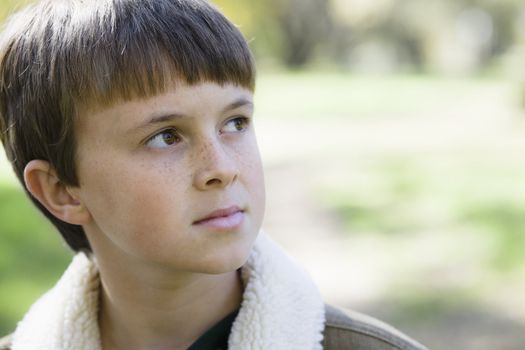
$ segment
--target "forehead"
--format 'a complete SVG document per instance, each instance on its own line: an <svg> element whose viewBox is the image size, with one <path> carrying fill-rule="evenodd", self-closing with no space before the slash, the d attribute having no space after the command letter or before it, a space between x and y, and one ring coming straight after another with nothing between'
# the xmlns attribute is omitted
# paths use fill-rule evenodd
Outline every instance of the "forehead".
<svg viewBox="0 0 525 350"><path fill-rule="evenodd" d="M77 118L76 129L80 137L93 128L103 128L105 132L119 131L128 128L141 125L151 119L165 115L177 114L193 118L206 115L221 114L227 110L243 106L251 109L253 105L253 96L252 91L244 87L232 84L220 84L212 82L205 82L192 85L179 81L168 87L160 93L152 96L116 101L110 105L100 104L93 104L82 109Z"/></svg>

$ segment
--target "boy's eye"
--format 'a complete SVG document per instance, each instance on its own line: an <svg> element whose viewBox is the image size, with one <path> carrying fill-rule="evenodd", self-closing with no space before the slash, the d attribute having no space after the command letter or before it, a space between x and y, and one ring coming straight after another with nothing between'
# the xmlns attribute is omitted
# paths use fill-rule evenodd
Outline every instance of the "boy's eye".
<svg viewBox="0 0 525 350"><path fill-rule="evenodd" d="M183 141L175 129L167 129L160 132L152 137L146 142L146 146L153 148L165 148L180 142Z"/></svg>
<svg viewBox="0 0 525 350"><path fill-rule="evenodd" d="M225 125L221 131L224 132L236 132L243 131L248 127L249 123L249 119L246 117L236 117L236 118L229 120Z"/></svg>

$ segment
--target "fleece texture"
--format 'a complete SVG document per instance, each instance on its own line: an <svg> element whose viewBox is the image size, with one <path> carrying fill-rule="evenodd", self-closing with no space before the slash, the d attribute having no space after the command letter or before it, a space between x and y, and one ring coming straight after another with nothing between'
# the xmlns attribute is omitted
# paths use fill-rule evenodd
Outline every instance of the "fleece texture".
<svg viewBox="0 0 525 350"><path fill-rule="evenodd" d="M265 234L261 233L257 239L248 260L240 271L245 289L240 310L233 324L229 340L229 350L321 350L322 346L324 323L324 304L318 290L306 272L299 267L292 259ZM100 337L97 320L100 281L96 264L83 253L79 253L74 257L72 262L57 284L33 305L18 326L13 337L12 350L101 350Z"/></svg>

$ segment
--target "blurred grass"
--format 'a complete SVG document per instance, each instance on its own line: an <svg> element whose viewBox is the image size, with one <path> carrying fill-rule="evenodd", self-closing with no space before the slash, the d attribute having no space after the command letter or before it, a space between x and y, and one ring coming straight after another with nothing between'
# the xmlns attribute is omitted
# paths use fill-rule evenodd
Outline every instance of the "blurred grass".
<svg viewBox="0 0 525 350"><path fill-rule="evenodd" d="M333 119L350 117L363 119L393 117L423 117L422 111L439 109L446 105L457 103L462 99L471 97L474 91L480 93L484 91L505 88L509 83L492 77L470 79L423 75L396 75L378 76L352 75L342 72L297 72L289 73L259 74L256 95L262 103L256 104L257 114L262 118L294 119L298 120L328 118Z"/></svg>
<svg viewBox="0 0 525 350"><path fill-rule="evenodd" d="M463 220L474 224L492 236L494 244L493 254L491 261L492 266L503 271L511 270L522 265L525 259L525 200L515 201L495 198L494 200L478 203L467 203L463 209Z"/></svg>
<svg viewBox="0 0 525 350"><path fill-rule="evenodd" d="M16 322L35 299L52 286L66 266L70 259L70 255L53 228L33 207L21 189L12 185L0 183L0 334L5 334L13 330Z"/></svg>
<svg viewBox="0 0 525 350"><path fill-rule="evenodd" d="M54 284L69 262L71 255L64 246L59 235L43 216L36 210L19 185L1 147L0 148L0 336L12 331L16 323L34 301Z"/></svg>
<svg viewBox="0 0 525 350"><path fill-rule="evenodd" d="M525 184L524 169L521 164L510 164L506 166L489 158L484 161L477 159L461 159L461 167L448 163L457 156L451 154L448 162L444 163L399 158L388 158L378 161L379 165L375 165L362 170L366 177L366 182L348 182L341 186L323 186L319 191L318 195L323 205L333 211L342 222L348 235L363 234L403 235L428 230L455 231L458 227L479 232L478 240L490 240L492 247L488 261L479 263L486 263L488 268L496 269L502 272L521 266L525 263L525 196Z"/></svg>

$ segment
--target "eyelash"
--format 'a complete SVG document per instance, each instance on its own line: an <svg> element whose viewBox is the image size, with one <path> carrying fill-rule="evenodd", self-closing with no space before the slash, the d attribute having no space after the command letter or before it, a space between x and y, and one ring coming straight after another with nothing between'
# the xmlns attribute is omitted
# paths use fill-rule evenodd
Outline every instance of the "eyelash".
<svg viewBox="0 0 525 350"><path fill-rule="evenodd" d="M175 128L168 128L160 131L151 137L146 140L145 144L148 146L152 148L165 148L173 145L174 144L181 142L182 139L178 132ZM152 145L154 141L158 139L162 142L163 142L167 141L165 137L162 136L168 135L169 132L169 136L173 137L173 142L171 143L166 144L165 146L161 145L157 145L157 146Z"/></svg>
<svg viewBox="0 0 525 350"><path fill-rule="evenodd" d="M225 124L225 126L232 122L236 122L235 127L237 130L237 132L242 132L246 130L249 126L251 121L250 118L243 116L238 116L228 120ZM241 125L240 129L236 128L239 126L238 122L239 124L240 121Z"/></svg>
<svg viewBox="0 0 525 350"><path fill-rule="evenodd" d="M145 142L146 145L152 148L166 148L182 141L182 138L179 134L178 130L174 128L167 128L160 131L149 138ZM242 132L246 131L250 124L250 118L243 116L239 116L231 119L226 122L224 127L233 122L235 123L235 127L236 131L230 131L233 133L238 132ZM159 138L160 142L166 142L167 140L162 136L168 134L169 132L169 136L173 138L170 143L163 145L152 146L153 141ZM221 134L225 132L221 130Z"/></svg>

